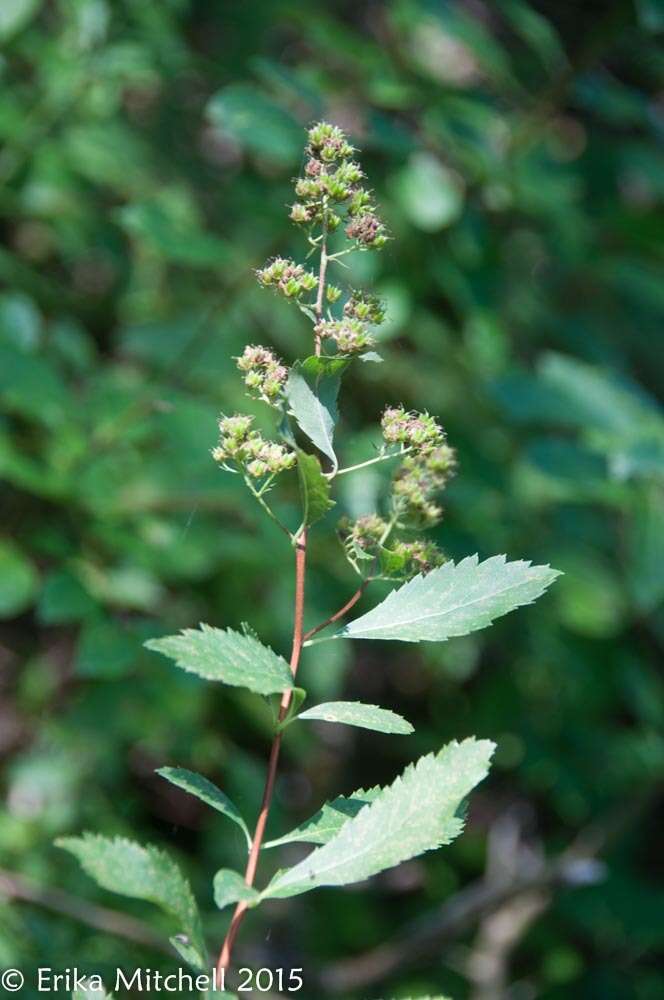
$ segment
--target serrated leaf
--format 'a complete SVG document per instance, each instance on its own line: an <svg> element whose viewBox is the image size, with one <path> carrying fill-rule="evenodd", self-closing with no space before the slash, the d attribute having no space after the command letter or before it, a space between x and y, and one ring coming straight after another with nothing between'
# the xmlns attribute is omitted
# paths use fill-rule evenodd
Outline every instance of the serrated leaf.
<svg viewBox="0 0 664 1000"><path fill-rule="evenodd" d="M480 564L477 555L466 558L456 565L450 561L423 576L419 575L391 592L381 604L344 627L337 635L350 638L389 639L404 641L442 641L450 637L464 635L489 625L496 618L537 599L561 573L548 566L534 566L525 561L507 562L504 555L491 557Z"/></svg>
<svg viewBox="0 0 664 1000"><path fill-rule="evenodd" d="M183 934L181 935L174 935L169 938L169 942L180 957L189 965L198 968L198 959L196 949L192 947L187 936Z"/></svg>
<svg viewBox="0 0 664 1000"><path fill-rule="evenodd" d="M231 629L224 630L203 624L198 629L184 629L179 634L151 640L145 643L147 648L169 657L181 668L206 679L249 689L256 693L266 695L282 692L293 687L292 675L287 663L283 658L261 643L252 635L238 633Z"/></svg>
<svg viewBox="0 0 664 1000"><path fill-rule="evenodd" d="M358 702L337 701L325 703L312 707L299 714L298 718L302 720L317 720L341 723L384 733L399 734L409 734L414 731L413 726L401 716L391 711L379 707Z"/></svg>
<svg viewBox="0 0 664 1000"><path fill-rule="evenodd" d="M177 919L186 938L196 967L203 969L206 965L206 953L199 912L188 881L173 860L159 849L151 845L144 846L121 837L112 838L86 833L79 837L58 838L56 845L76 856L85 872L97 882L101 887L125 896L152 902Z"/></svg>
<svg viewBox="0 0 664 1000"><path fill-rule="evenodd" d="M337 400L340 383L339 375L312 375L300 366L291 369L285 390L290 409L300 428L319 450L329 458L335 471L338 465L333 444L334 428L338 417Z"/></svg>
<svg viewBox="0 0 664 1000"><path fill-rule="evenodd" d="M385 869L450 842L461 832L463 824L457 813L465 797L486 775L494 748L494 743L469 738L460 743L450 743L436 755L430 754L409 767L372 802L346 823L334 837L292 868L278 873L262 895L266 897L288 897L322 886L343 885L363 880Z"/></svg>
<svg viewBox="0 0 664 1000"><path fill-rule="evenodd" d="M251 847L251 836L246 824L235 805L213 782L201 775L184 768L168 767L157 769L156 773L178 787L195 796L236 823L242 830L246 838L248 846Z"/></svg>
<svg viewBox="0 0 664 1000"><path fill-rule="evenodd" d="M215 904L220 910L241 900L254 905L259 899L259 893L252 887L247 885L240 874L230 869L221 869L215 874L213 882Z"/></svg>
<svg viewBox="0 0 664 1000"><path fill-rule="evenodd" d="M355 816L366 805L377 797L383 790L377 786L369 790L358 790L348 797L340 796L322 806L322 808L309 819L285 835L263 844L263 849L268 849L290 843L302 843L325 844L335 835L347 821Z"/></svg>
<svg viewBox="0 0 664 1000"><path fill-rule="evenodd" d="M319 459L314 455L310 455L299 449L297 451L298 471L303 511L303 524L308 527L320 520L336 503L330 499L330 481L323 475Z"/></svg>

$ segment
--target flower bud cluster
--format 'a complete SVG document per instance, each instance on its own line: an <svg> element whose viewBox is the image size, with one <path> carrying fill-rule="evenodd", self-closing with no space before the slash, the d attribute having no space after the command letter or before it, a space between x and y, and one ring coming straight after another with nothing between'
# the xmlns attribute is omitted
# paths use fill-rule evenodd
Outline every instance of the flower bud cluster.
<svg viewBox="0 0 664 1000"><path fill-rule="evenodd" d="M349 220L345 230L347 237L356 241L360 248L381 249L386 243L388 239L384 225L376 214L376 207L372 199L370 192L363 188L358 188L354 193L348 206L348 212Z"/></svg>
<svg viewBox="0 0 664 1000"><path fill-rule="evenodd" d="M304 175L297 180L295 190L298 201L291 207L290 218L297 224L308 225L324 222L327 232L335 231L341 223L341 216L331 207L345 205L347 213L346 235L357 243L358 248L380 249L387 241L386 229L378 217L369 191L362 187L361 183L365 176L359 164L352 159L355 150L348 142L342 130L327 123L318 123L309 130Z"/></svg>
<svg viewBox="0 0 664 1000"><path fill-rule="evenodd" d="M307 152L312 156L325 163L333 162L339 159L346 159L354 154L355 150L348 142L345 135L340 128L321 121L310 128L308 132Z"/></svg>
<svg viewBox="0 0 664 1000"><path fill-rule="evenodd" d="M399 574L401 577L409 578L419 573L426 574L446 561L445 555L434 542L421 540L409 541L397 541L390 550L392 555L404 561L403 567Z"/></svg>
<svg viewBox="0 0 664 1000"><path fill-rule="evenodd" d="M235 462L252 478L259 479L269 475L273 475L293 467L296 463L295 453L274 442L267 441L258 431L252 430L253 416L237 414L231 417L222 416L219 421L220 442L212 452L213 459L220 463Z"/></svg>
<svg viewBox="0 0 664 1000"><path fill-rule="evenodd" d="M444 443L445 437L444 431L433 417L427 413L421 413L414 411L407 411L402 407L387 407L382 415L381 424L384 440L390 444L400 444L405 447L409 447L418 451L427 450Z"/></svg>
<svg viewBox="0 0 664 1000"><path fill-rule="evenodd" d="M377 554L380 541L388 532L387 522L376 514L362 516L354 521L346 518L339 522L338 529L344 544L348 551L357 554L365 553L372 556Z"/></svg>
<svg viewBox="0 0 664 1000"><path fill-rule="evenodd" d="M331 339L336 345L338 352L342 354L357 354L374 345L375 341L364 323L356 319L345 319L339 320L320 321L315 328L315 333L322 339Z"/></svg>
<svg viewBox="0 0 664 1000"><path fill-rule="evenodd" d="M433 498L444 489L456 466L455 453L445 442L433 447L427 448L406 457L396 475L392 487L394 502L401 515L414 527L419 528L431 527L441 520L443 511Z"/></svg>
<svg viewBox="0 0 664 1000"><path fill-rule="evenodd" d="M241 356L236 359L238 369L243 372L245 385L260 398L269 403L273 403L281 394L288 375L288 370L275 355L272 351L261 346L248 345Z"/></svg>
<svg viewBox="0 0 664 1000"><path fill-rule="evenodd" d="M298 298L305 292L309 292L316 288L318 279L313 272L306 271L304 267L289 259L278 257L256 272L257 278L260 284L265 287L274 287L287 298Z"/></svg>
<svg viewBox="0 0 664 1000"><path fill-rule="evenodd" d="M390 533L388 522L375 514L360 517L355 522L345 518L339 525L339 532L349 558L354 564L358 560L373 560L375 564L375 572L384 578L399 579L408 579L417 574L427 572L446 561L444 556L434 542L419 540L410 541L398 540L388 546L384 543Z"/></svg>
<svg viewBox="0 0 664 1000"><path fill-rule="evenodd" d="M385 317L385 306L378 296L358 290L353 290L350 297L344 306L343 311L346 317L373 324L378 325L382 323Z"/></svg>

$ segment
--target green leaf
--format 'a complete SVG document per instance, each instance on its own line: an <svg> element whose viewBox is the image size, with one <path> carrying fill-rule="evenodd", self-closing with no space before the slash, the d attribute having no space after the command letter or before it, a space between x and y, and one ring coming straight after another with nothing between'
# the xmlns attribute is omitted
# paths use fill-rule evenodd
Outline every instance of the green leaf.
<svg viewBox="0 0 664 1000"><path fill-rule="evenodd" d="M450 842L462 831L463 823L457 813L465 797L487 774L495 744L470 738L461 743L451 742L436 755L430 754L411 766L353 818L347 821L333 838L291 869L278 873L264 892L265 897L288 897L322 886L344 885L362 880L411 858Z"/></svg>
<svg viewBox="0 0 664 1000"><path fill-rule="evenodd" d="M404 1000L451 1000L451 998L447 996L441 995L431 996L429 995L424 996L415 998L413 997L404 998Z"/></svg>
<svg viewBox="0 0 664 1000"><path fill-rule="evenodd" d="M325 844L335 835L347 821L355 816L366 805L377 797L383 790L377 786L369 790L358 789L350 797L339 796L332 801L324 804L321 809L309 819L282 837L275 839L263 844L263 849L268 849L290 843L302 843Z"/></svg>
<svg viewBox="0 0 664 1000"><path fill-rule="evenodd" d="M80 632L75 664L76 675L83 677L113 679L125 676L135 667L139 643L136 635L129 631L123 623L114 619L102 619L87 620Z"/></svg>
<svg viewBox="0 0 664 1000"><path fill-rule="evenodd" d="M178 867L168 855L152 845L144 846L121 837L109 838L85 832L81 837L64 837L57 840L56 845L68 851L78 859L84 871L103 888L128 897L152 902L177 919L195 958L195 967L206 968L206 953L199 913L189 884Z"/></svg>
<svg viewBox="0 0 664 1000"><path fill-rule="evenodd" d="M203 776L184 768L164 767L156 770L156 773L174 785L188 792L229 818L241 828L246 838L248 846L251 847L251 836L244 820L233 802L212 782Z"/></svg>
<svg viewBox="0 0 664 1000"><path fill-rule="evenodd" d="M61 569L51 572L44 582L37 609L38 618L44 624L48 625L69 623L82 620L91 615L97 608L96 602L82 584L77 575L66 569Z"/></svg>
<svg viewBox="0 0 664 1000"><path fill-rule="evenodd" d="M662 490L654 486L641 492L634 498L632 516L627 523L628 551L627 582L636 606L641 612L648 613L653 611L664 598L664 575L661 570L664 563L664 532L661 527L664 522L664 495Z"/></svg>
<svg viewBox="0 0 664 1000"><path fill-rule="evenodd" d="M299 687L294 687L291 692L290 703L286 715L280 723L279 720L279 710L280 700L275 698L275 702L273 706L273 715L277 732L283 731L296 718L299 708L306 698L306 690Z"/></svg>
<svg viewBox="0 0 664 1000"><path fill-rule="evenodd" d="M291 412L302 431L322 453L328 457L336 470L338 464L333 445L334 427L338 417L337 400L340 384L339 375L310 375L302 366L291 368L285 390Z"/></svg>
<svg viewBox="0 0 664 1000"><path fill-rule="evenodd" d="M212 97L207 107L207 112L213 124L226 139L231 138L250 151L273 162L296 165L301 154L301 126L278 102L270 100L260 88L248 83L238 83L229 85Z"/></svg>
<svg viewBox="0 0 664 1000"><path fill-rule="evenodd" d="M299 368L307 377L317 378L321 376L330 376L341 375L350 364L350 360L346 357L333 357L321 355L311 355L302 361Z"/></svg>
<svg viewBox="0 0 664 1000"><path fill-rule="evenodd" d="M9 412L14 412L27 419L48 427L60 425L71 407L71 402L66 385L52 357L29 354L8 343L0 344L0 401Z"/></svg>
<svg viewBox="0 0 664 1000"><path fill-rule="evenodd" d="M454 222L462 212L464 203L464 184L459 175L445 167L433 153L423 151L412 154L407 165L394 180L394 191L403 210L413 224L427 233L436 232Z"/></svg>
<svg viewBox="0 0 664 1000"><path fill-rule="evenodd" d="M359 355L358 360L362 362L379 363L383 363L384 360L381 355L374 351L370 351Z"/></svg>
<svg viewBox="0 0 664 1000"><path fill-rule="evenodd" d="M330 495L331 488L329 480L323 475L320 463L317 457L297 449L298 471L303 511L303 524L308 527L320 520L327 512L335 506L335 502L331 500Z"/></svg>
<svg viewBox="0 0 664 1000"><path fill-rule="evenodd" d="M293 687L291 672L285 660L251 635L243 635L230 629L224 630L201 624L200 629L185 629L179 634L147 641L146 647L173 659L179 667L206 679L246 688L256 693L266 695L282 692Z"/></svg>
<svg viewBox="0 0 664 1000"><path fill-rule="evenodd" d="M464 635L489 625L496 618L537 599L560 574L548 566L533 566L527 561L507 562L504 555L491 557L480 564L477 555L466 558L456 565L450 561L424 576L419 575L390 593L383 603L344 627L337 635L351 638L390 639L405 641L442 641L450 637Z"/></svg>
<svg viewBox="0 0 664 1000"><path fill-rule="evenodd" d="M409 561L407 553L392 551L381 545L378 552L381 575L388 577L398 577L404 570Z"/></svg>
<svg viewBox="0 0 664 1000"><path fill-rule="evenodd" d="M42 0L5 0L0 5L0 41L5 41L20 31L36 14L41 6Z"/></svg>
<svg viewBox="0 0 664 1000"><path fill-rule="evenodd" d="M302 720L318 720L340 723L385 733L398 734L411 734L414 730L412 725L406 720L394 712L372 705L355 702L338 701L325 703L313 707L300 714L298 718Z"/></svg>
<svg viewBox="0 0 664 1000"><path fill-rule="evenodd" d="M99 977L95 975L86 980L83 985L72 992L72 1000L113 1000L113 995L107 993Z"/></svg>
<svg viewBox="0 0 664 1000"><path fill-rule="evenodd" d="M220 910L239 901L245 901L251 905L256 903L259 899L259 893L252 887L247 885L240 874L230 869L221 869L215 874L213 882L215 903Z"/></svg>
<svg viewBox="0 0 664 1000"><path fill-rule="evenodd" d="M145 240L153 246L166 258L175 262L194 267L211 267L229 264L233 258L233 253L226 242L219 237L201 230L191 222L188 226L183 220L171 218L161 205L150 202L128 205L119 211L119 217L124 227L132 234Z"/></svg>
<svg viewBox="0 0 664 1000"><path fill-rule="evenodd" d="M38 585L38 578L37 573L31 561L9 540L0 540L0 619L13 618L31 605Z"/></svg>

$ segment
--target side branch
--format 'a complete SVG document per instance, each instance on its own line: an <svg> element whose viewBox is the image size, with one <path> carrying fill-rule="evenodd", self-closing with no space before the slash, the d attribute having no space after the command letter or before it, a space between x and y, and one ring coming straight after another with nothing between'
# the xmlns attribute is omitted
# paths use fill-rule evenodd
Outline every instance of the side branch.
<svg viewBox="0 0 664 1000"><path fill-rule="evenodd" d="M351 597L340 609L320 624L306 632L302 638L305 643L325 628L339 620L346 613L360 600L371 580L370 576L364 580Z"/></svg>

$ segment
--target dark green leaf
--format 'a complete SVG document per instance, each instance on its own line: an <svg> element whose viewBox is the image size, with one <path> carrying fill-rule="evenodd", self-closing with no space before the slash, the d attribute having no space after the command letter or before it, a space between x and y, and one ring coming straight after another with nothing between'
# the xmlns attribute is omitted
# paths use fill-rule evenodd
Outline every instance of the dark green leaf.
<svg viewBox="0 0 664 1000"><path fill-rule="evenodd" d="M176 786L195 796L232 820L242 829L249 847L251 846L251 836L244 820L233 802L215 785L204 776L183 768L163 767L155 772Z"/></svg>
<svg viewBox="0 0 664 1000"><path fill-rule="evenodd" d="M331 488L329 480L323 475L320 463L317 457L297 449L298 471L303 512L303 522L304 526L310 526L319 520L331 509L335 506L335 502L331 500L330 495Z"/></svg>
<svg viewBox="0 0 664 1000"><path fill-rule="evenodd" d="M213 881L215 902L218 908L223 909L242 900L250 904L255 903L259 900L259 894L254 888L247 885L240 874L230 869L221 869L216 874Z"/></svg>
<svg viewBox="0 0 664 1000"><path fill-rule="evenodd" d="M333 444L334 429L338 417L337 400L340 384L339 375L328 376L324 375L316 376L304 373L302 368L294 367L290 373L286 387L286 394L291 412L303 433L307 435L316 447L331 460L334 470L338 466Z"/></svg>

